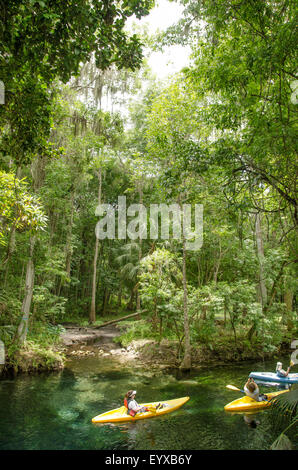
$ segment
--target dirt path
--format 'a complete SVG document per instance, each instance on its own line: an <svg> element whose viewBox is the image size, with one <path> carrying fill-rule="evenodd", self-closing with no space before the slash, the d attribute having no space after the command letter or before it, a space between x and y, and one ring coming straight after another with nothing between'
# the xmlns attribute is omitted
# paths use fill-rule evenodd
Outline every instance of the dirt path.
<svg viewBox="0 0 298 470"><path fill-rule="evenodd" d="M123 348L120 344L113 341L115 338L121 335L121 331L116 325L112 325L100 328L82 327L73 325L69 326L65 326L65 331L61 336L64 351L67 356L86 356L90 355L103 356L113 356L117 355L119 359L132 360L136 358L138 354L131 347Z"/></svg>
<svg viewBox="0 0 298 470"><path fill-rule="evenodd" d="M96 342L101 342L104 344L111 344L115 346L115 343L113 343L113 339L121 334L121 333L117 326L113 325L97 329L90 327L68 326L64 326L65 331L61 336L62 341L65 346L70 346L82 344L93 344Z"/></svg>

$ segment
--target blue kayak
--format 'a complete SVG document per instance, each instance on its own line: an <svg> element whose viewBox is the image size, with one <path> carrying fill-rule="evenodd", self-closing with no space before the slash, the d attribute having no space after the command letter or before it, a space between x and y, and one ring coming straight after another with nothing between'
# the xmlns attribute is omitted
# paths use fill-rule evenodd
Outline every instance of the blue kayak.
<svg viewBox="0 0 298 470"><path fill-rule="evenodd" d="M269 372L251 372L249 376L256 380L260 380L265 382L269 382L286 383L291 384L298 383L298 375L297 373L293 373L287 374L289 375L285 377L281 377L275 373Z"/></svg>

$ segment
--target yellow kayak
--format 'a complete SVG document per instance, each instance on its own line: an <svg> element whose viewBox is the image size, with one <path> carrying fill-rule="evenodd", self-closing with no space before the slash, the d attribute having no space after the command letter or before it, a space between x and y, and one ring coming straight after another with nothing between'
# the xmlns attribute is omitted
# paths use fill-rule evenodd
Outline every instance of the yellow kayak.
<svg viewBox="0 0 298 470"><path fill-rule="evenodd" d="M127 422L150 418L163 415L171 412L176 410L189 400L189 397L184 397L180 398L171 400L140 404L140 406L155 408L159 403L165 406L159 408L155 411L150 411L141 413L137 413L134 418L127 413L127 409L123 406L119 408L106 412L95 417L92 420L93 423L108 423L123 422Z"/></svg>
<svg viewBox="0 0 298 470"><path fill-rule="evenodd" d="M252 411L256 411L261 410L270 406L272 402L268 401L263 401L259 402L247 396L242 397L237 399L231 402L223 408L227 411L235 412ZM279 391L271 393L266 393L268 400L283 393L290 391L288 390L282 390L284 391Z"/></svg>

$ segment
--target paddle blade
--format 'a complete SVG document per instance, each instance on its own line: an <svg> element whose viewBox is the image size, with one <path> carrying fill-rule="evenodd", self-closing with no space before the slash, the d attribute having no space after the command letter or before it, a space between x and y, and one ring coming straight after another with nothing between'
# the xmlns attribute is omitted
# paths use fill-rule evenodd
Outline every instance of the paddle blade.
<svg viewBox="0 0 298 470"><path fill-rule="evenodd" d="M240 389L232 385L226 385L226 389L227 388L234 391L242 391Z"/></svg>

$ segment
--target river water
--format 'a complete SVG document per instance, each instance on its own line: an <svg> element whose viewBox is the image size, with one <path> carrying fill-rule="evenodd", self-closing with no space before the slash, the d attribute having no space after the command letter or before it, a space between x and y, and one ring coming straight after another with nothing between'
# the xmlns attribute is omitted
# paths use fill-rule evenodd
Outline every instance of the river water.
<svg viewBox="0 0 298 470"><path fill-rule="evenodd" d="M227 390L225 386L230 383L242 389L249 373L253 370L274 370L276 361L252 363L195 370L187 374L179 374L175 371L156 371L129 365L120 365L116 360L109 357L86 357L69 360L64 371L34 375L20 375L12 379L5 378L0 380L0 450L33 449L44 450L76 449L129 450L205 450L224 449L229 450L252 449L267 449L277 436L273 429L269 409L258 413L257 419L260 423L255 429L247 425L242 414L229 414L223 410L224 405L243 394ZM123 396L127 390L132 388L136 390L139 403L152 401L167 400L184 396L190 396L190 400L179 410L161 417L138 421L123 425L96 425L91 422L92 417L122 405ZM261 386L261 391L275 390L272 386L268 388ZM284 357L285 366L290 359Z"/></svg>

